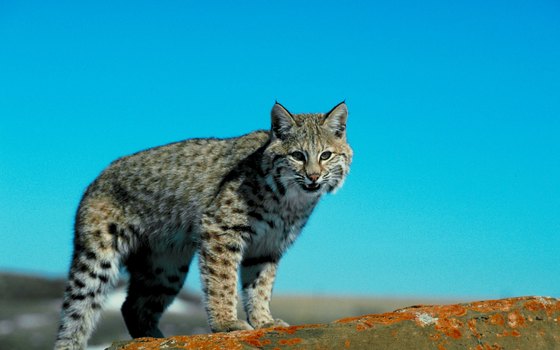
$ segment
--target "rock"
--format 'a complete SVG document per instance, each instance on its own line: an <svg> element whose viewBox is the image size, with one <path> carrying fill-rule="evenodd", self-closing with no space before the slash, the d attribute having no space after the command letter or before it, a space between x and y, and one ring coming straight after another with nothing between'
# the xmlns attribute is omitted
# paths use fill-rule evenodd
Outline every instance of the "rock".
<svg viewBox="0 0 560 350"><path fill-rule="evenodd" d="M341 319L328 324L316 324L204 335L178 336L163 339L141 338L126 342L116 342L108 349L113 350L151 349L375 349L392 350L415 349L459 350L538 349L560 349L560 300L552 298L538 297L522 297L451 305L414 306L388 313L368 315Z"/></svg>

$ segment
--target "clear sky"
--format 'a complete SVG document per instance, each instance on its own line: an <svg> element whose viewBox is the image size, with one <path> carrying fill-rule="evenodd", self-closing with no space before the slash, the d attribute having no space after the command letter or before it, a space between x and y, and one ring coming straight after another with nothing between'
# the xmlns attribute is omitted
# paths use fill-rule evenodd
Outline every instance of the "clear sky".
<svg viewBox="0 0 560 350"><path fill-rule="evenodd" d="M269 112L276 99L293 112L325 112L345 98L349 107L348 136L355 153L352 171L343 189L323 199L298 241L283 259L276 285L276 292L402 296L443 296L477 298L494 298L518 295L560 295L560 4L557 0L459 1L131 1L113 2L7 1L0 2L0 269L65 276L70 260L74 212L85 187L115 158L150 147L193 137L230 137L269 126ZM191 275L187 282L197 287L199 276Z"/></svg>

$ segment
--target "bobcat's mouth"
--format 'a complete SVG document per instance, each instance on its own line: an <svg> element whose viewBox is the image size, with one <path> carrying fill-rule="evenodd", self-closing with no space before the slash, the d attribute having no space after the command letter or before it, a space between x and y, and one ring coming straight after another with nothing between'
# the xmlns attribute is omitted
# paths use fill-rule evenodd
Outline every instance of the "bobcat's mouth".
<svg viewBox="0 0 560 350"><path fill-rule="evenodd" d="M310 192L314 192L318 191L321 187L321 184L317 183L313 183L309 184L302 184L302 187L305 191Z"/></svg>

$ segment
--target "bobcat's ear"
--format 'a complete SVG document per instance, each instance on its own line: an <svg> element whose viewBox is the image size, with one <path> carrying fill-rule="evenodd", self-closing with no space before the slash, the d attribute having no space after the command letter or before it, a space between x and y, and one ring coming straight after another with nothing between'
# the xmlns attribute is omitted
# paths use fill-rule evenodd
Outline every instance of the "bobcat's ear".
<svg viewBox="0 0 560 350"><path fill-rule="evenodd" d="M272 135L279 139L285 139L289 132L291 128L295 126L295 122L291 113L284 107L280 103L276 102L272 109L271 113Z"/></svg>
<svg viewBox="0 0 560 350"><path fill-rule="evenodd" d="M323 124L335 134L335 136L340 138L345 136L346 125L348 113L347 107L344 101L337 105L330 111L326 115Z"/></svg>

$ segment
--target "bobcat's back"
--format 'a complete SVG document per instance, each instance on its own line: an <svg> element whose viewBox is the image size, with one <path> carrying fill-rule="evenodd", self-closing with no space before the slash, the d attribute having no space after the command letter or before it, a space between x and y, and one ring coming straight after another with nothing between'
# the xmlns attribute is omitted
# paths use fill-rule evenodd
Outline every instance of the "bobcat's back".
<svg viewBox="0 0 560 350"><path fill-rule="evenodd" d="M109 166L88 189L83 201L87 203L92 198L109 196L120 205L129 218L134 218L142 226L162 225L164 223L175 226L184 224L200 214L209 204L216 193L219 185L226 175L239 166L241 161L261 147L268 141L269 133L265 131L257 131L240 137L225 139L210 138L192 139L153 148L118 159Z"/></svg>

